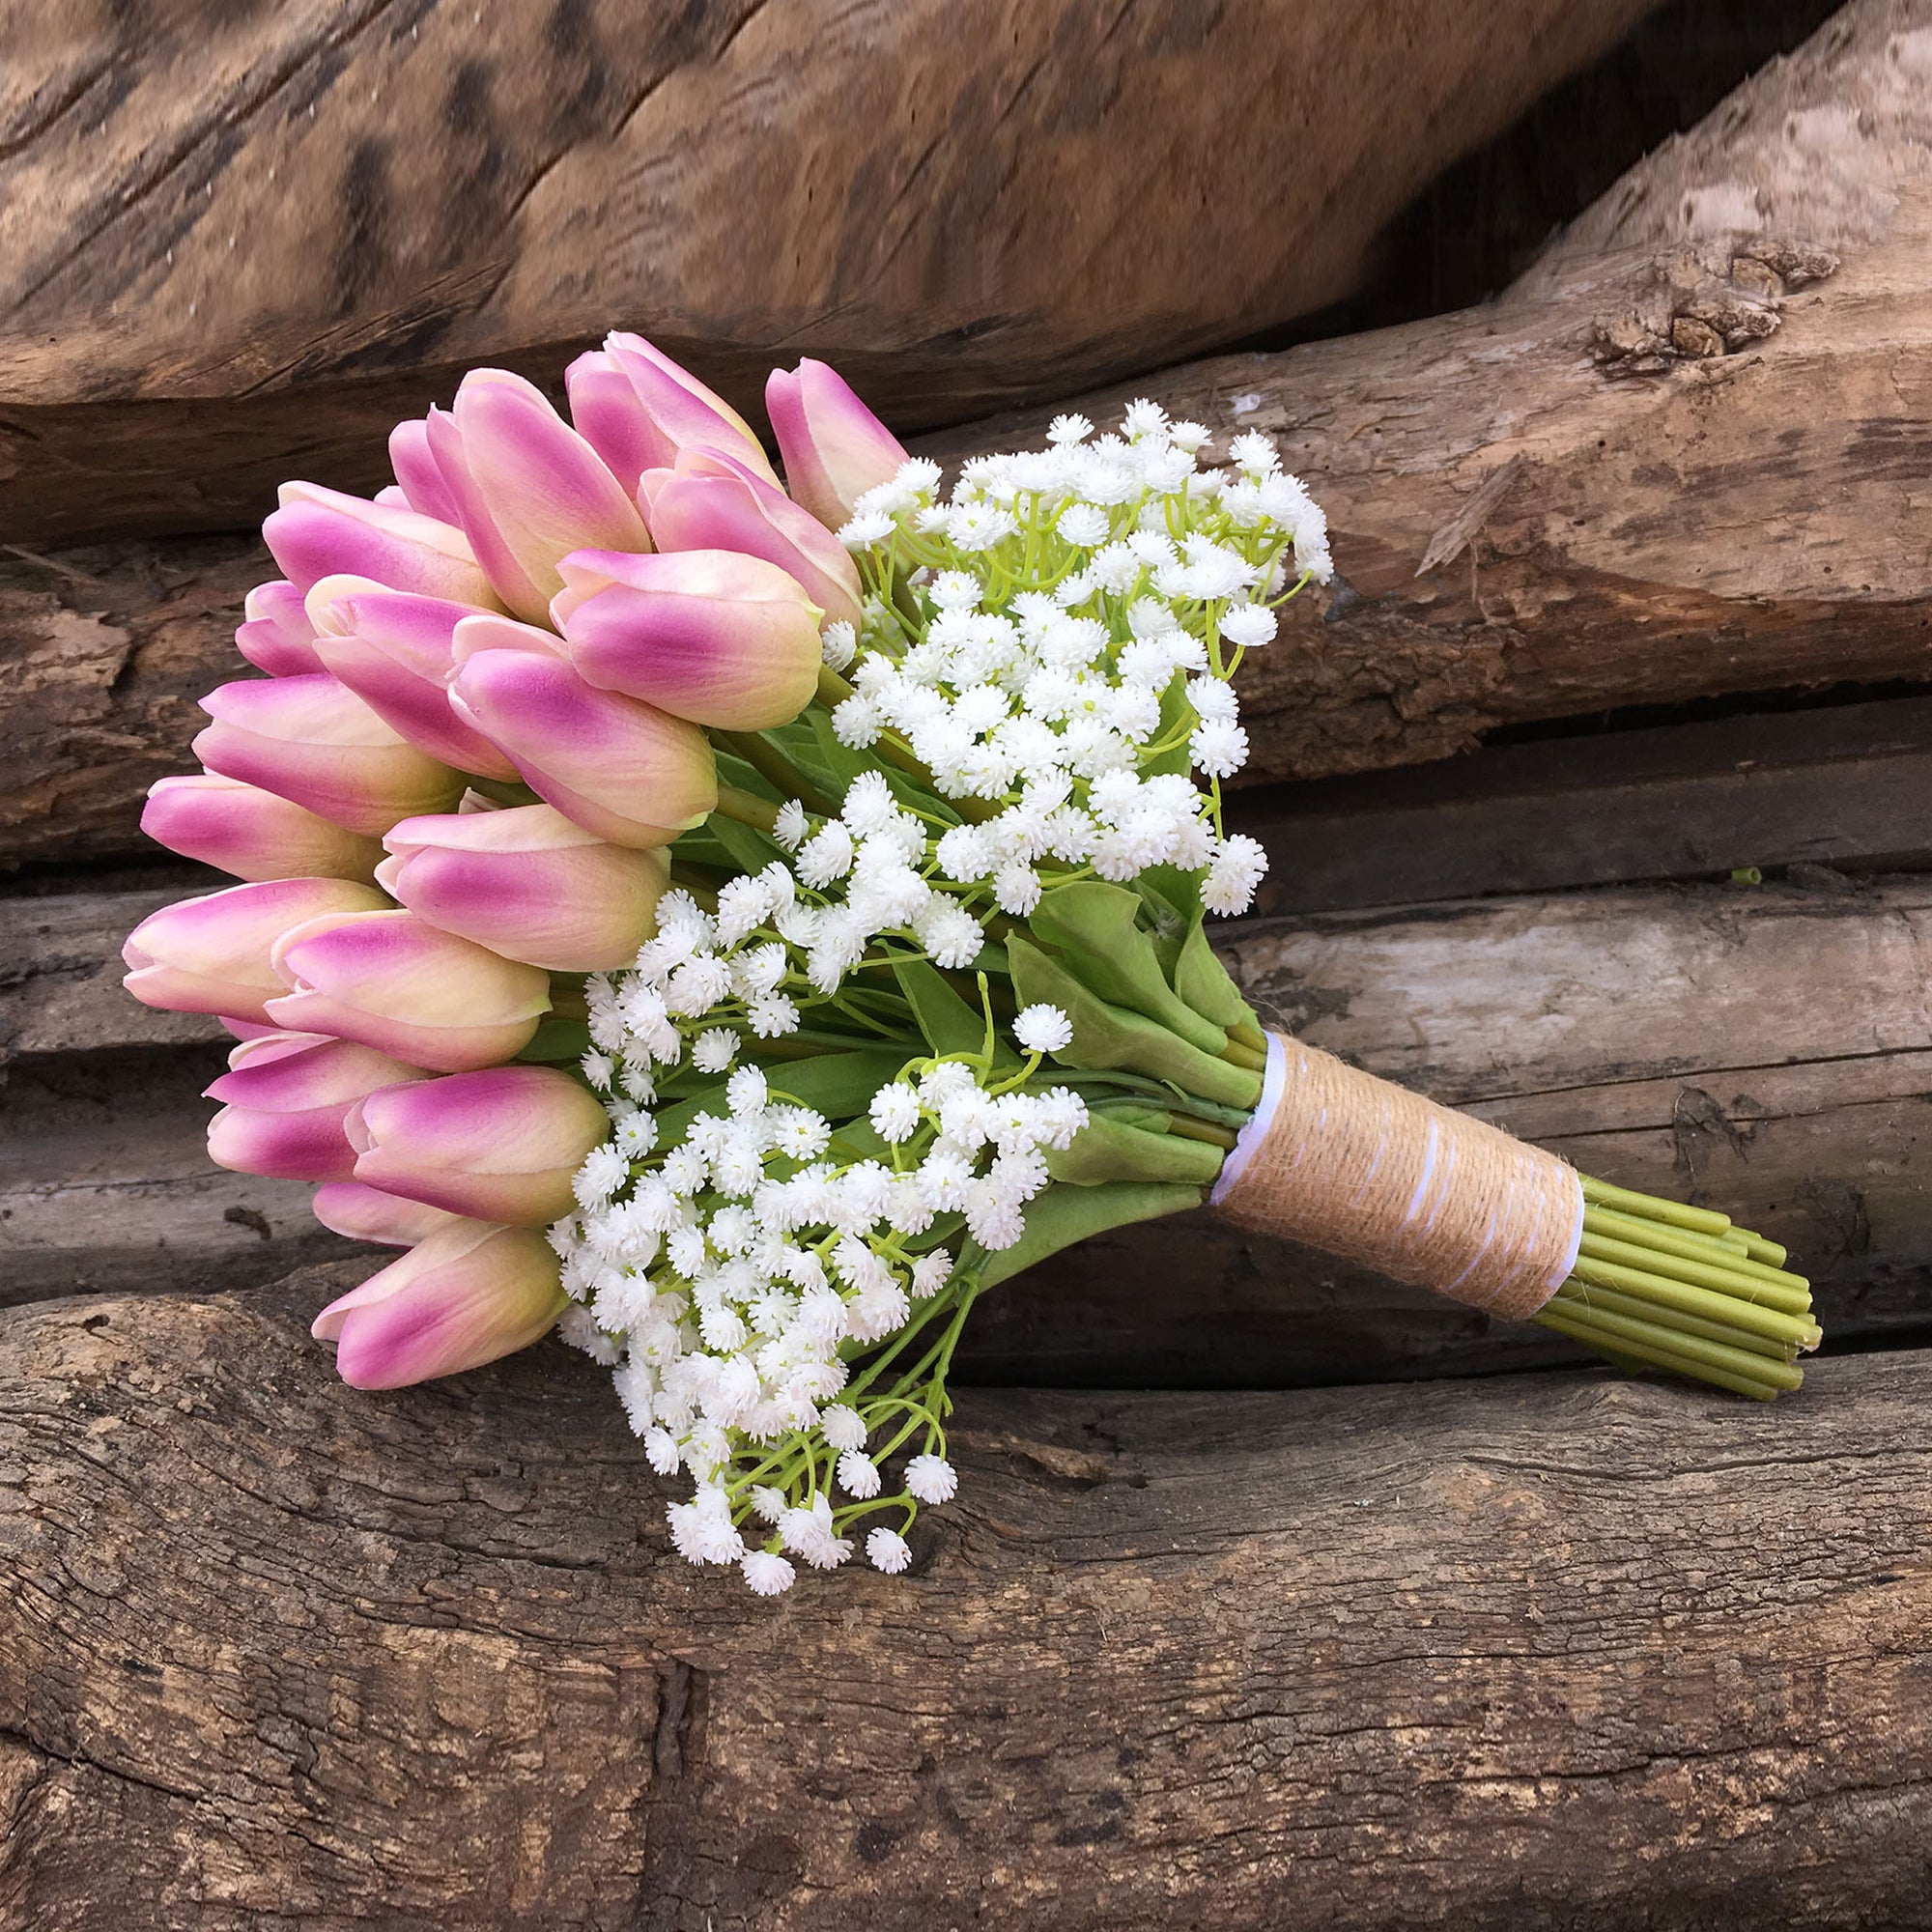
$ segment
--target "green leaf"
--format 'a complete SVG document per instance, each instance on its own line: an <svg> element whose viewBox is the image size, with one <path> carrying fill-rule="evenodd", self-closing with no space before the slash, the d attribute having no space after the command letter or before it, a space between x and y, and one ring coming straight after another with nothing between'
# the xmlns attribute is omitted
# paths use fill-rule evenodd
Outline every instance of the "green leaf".
<svg viewBox="0 0 1932 1932"><path fill-rule="evenodd" d="M1256 1016L1207 939L1203 918L1198 911L1182 944L1175 971L1174 981L1177 993L1195 1010L1226 1030L1246 1024L1259 1026Z"/></svg>
<svg viewBox="0 0 1932 1932"><path fill-rule="evenodd" d="M1177 672L1162 695L1160 721L1156 738L1164 738L1178 731L1184 716L1191 721L1194 716L1186 689L1186 680L1183 674ZM1144 764L1142 768L1145 775L1184 774L1190 770L1191 758L1187 733L1179 733L1179 742L1167 752Z"/></svg>
<svg viewBox="0 0 1932 1932"><path fill-rule="evenodd" d="M1197 1186L1119 1181L1089 1187L1051 1186L1026 1207L1024 1232L1015 1246L992 1254L979 1276L982 1287L995 1286L1065 1248L1115 1227L1156 1218L1199 1206L1205 1195Z"/></svg>
<svg viewBox="0 0 1932 1932"><path fill-rule="evenodd" d="M753 827L714 812L705 822L705 829L727 853L735 869L748 873L759 872L775 860L785 860L788 856L775 838Z"/></svg>
<svg viewBox="0 0 1932 1932"><path fill-rule="evenodd" d="M829 712L814 706L807 715L814 739L819 758L833 781L828 788L832 796L840 799L853 781L876 762L868 753L845 746L837 738Z"/></svg>
<svg viewBox="0 0 1932 1932"><path fill-rule="evenodd" d="M967 1004L932 964L923 960L897 960L893 967L898 983L934 1056L983 1051L987 1028L983 1012ZM995 1064L1019 1064L1013 1050L996 1034Z"/></svg>
<svg viewBox="0 0 1932 1932"><path fill-rule="evenodd" d="M1103 999L1157 1021L1205 1053L1216 1056L1226 1045L1225 1031L1193 1010L1166 981L1151 935L1138 924L1144 903L1139 894L1096 880L1060 887L1042 897L1028 923L1036 939L1061 949L1061 965Z"/></svg>
<svg viewBox="0 0 1932 1932"><path fill-rule="evenodd" d="M1121 1181L1174 1183L1208 1187L1218 1178L1226 1153L1214 1145L1167 1134L1164 1116L1153 1117L1162 1123L1151 1131L1116 1116L1094 1114L1065 1151L1048 1151L1044 1158L1053 1179L1083 1187Z"/></svg>
<svg viewBox="0 0 1932 1932"><path fill-rule="evenodd" d="M786 1094L836 1122L866 1114L877 1090L894 1080L907 1060L916 1056L898 1047L824 1054L810 1059L764 1066L768 1083L773 1093Z"/></svg>
<svg viewBox="0 0 1932 1932"><path fill-rule="evenodd" d="M1207 1054L1157 1022L1101 999L1037 946L1016 934L1007 942L1015 991L1022 1004L1050 1003L1065 1011L1073 1029L1072 1041L1054 1058L1065 1065L1082 1068L1124 1068L1173 1082L1182 1093L1251 1111L1260 1098L1262 1076Z"/></svg>
<svg viewBox="0 0 1932 1932"><path fill-rule="evenodd" d="M520 1062L540 1063L569 1063L579 1061L592 1044L587 1024L584 1020L552 1015L541 1020L530 1041L514 1058Z"/></svg>
<svg viewBox="0 0 1932 1932"><path fill-rule="evenodd" d="M722 782L759 798L782 804L788 794L782 791L747 760L714 745L714 756L719 778Z"/></svg>

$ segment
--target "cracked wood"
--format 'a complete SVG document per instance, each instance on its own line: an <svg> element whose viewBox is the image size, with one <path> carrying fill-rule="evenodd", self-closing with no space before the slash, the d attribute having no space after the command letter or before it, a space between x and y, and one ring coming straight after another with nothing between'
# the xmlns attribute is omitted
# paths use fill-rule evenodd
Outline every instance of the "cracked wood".
<svg viewBox="0 0 1932 1932"><path fill-rule="evenodd" d="M1505 1922L1534 1932L1918 1923L1932 1806L1927 1713L1932 1357L1918 1351L1822 1363L1802 1396L1764 1410L1701 1392L1590 1374L1281 1395L967 1394L955 1416L960 1499L922 1520L911 1577L810 1576L775 1605L670 1555L654 1480L599 1371L556 1346L459 1380L375 1398L343 1388L300 1327L330 1283L301 1276L271 1292L204 1303L71 1302L0 1316L0 1911L15 1924L469 1928L933 1927L973 1920L1064 1932Z"/></svg>

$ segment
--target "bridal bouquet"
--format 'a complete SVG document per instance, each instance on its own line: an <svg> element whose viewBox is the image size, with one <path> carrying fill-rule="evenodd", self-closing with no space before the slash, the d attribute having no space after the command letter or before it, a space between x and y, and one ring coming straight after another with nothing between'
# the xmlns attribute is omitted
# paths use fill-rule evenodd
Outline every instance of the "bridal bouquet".
<svg viewBox="0 0 1932 1932"><path fill-rule="evenodd" d="M1225 821L1222 786L1247 756L1235 678L1290 596L1331 574L1322 514L1258 434L1208 464L1208 431L1138 401L1112 434L1063 414L1043 449L970 460L948 492L821 363L773 374L766 393L785 483L741 417L645 341L620 333L568 371L569 423L531 384L487 369L390 440L396 484L367 500L295 482L264 527L282 578L251 592L238 645L262 673L209 694L199 774L157 783L143 822L160 842L245 882L159 911L129 936L128 987L151 1005L219 1014L237 1037L209 1146L229 1168L320 1181L316 1213L340 1233L408 1250L316 1319L348 1381L387 1388L484 1363L553 1328L605 1364L654 1467L696 1486L668 1511L675 1548L768 1595L854 1555L899 1572L917 1510L950 1499L947 1372L976 1296L1086 1235L1203 1204L1503 1316L1538 1321L1628 1367L1659 1366L1757 1398L1796 1386L1819 1330L1782 1250L1713 1214L1592 1182L1551 1156L1264 1029L1210 948L1206 921L1249 907L1267 857Z"/></svg>

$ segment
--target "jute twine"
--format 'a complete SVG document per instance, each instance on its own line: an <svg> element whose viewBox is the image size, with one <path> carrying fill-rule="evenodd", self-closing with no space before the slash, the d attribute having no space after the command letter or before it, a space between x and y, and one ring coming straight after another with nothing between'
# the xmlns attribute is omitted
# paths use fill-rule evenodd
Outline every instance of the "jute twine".
<svg viewBox="0 0 1932 1932"><path fill-rule="evenodd" d="M1348 1065L1320 1050L1271 1033L1263 1098L1226 1164L1210 1199L1221 1214L1246 1228L1296 1240L1499 1316L1524 1320L1543 1306L1576 1264L1584 1205L1577 1177L1566 1163L1493 1127Z"/></svg>

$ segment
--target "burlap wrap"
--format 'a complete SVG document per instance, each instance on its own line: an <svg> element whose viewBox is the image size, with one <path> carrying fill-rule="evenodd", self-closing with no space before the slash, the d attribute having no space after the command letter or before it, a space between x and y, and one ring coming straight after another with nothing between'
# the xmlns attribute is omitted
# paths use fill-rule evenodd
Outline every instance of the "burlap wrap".
<svg viewBox="0 0 1932 1932"><path fill-rule="evenodd" d="M1220 1212L1242 1227L1302 1242L1492 1313L1519 1320L1537 1312L1567 1276L1576 1261L1584 1207L1577 1176L1565 1162L1487 1124L1357 1069L1292 1038L1270 1035L1264 1094L1209 1198Z"/></svg>

